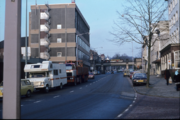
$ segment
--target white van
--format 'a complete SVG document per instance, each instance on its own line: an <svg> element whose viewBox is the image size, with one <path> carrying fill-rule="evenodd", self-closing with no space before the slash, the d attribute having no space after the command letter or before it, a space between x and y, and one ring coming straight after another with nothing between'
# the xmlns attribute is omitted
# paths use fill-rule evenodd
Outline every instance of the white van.
<svg viewBox="0 0 180 120"><path fill-rule="evenodd" d="M63 85L67 84L66 66L65 64L52 63L52 61L43 61L42 63L32 64L26 64L24 69L24 73L25 72L29 73L29 78L28 78L34 87L36 89L43 90L48 93L50 88L58 87L60 89L64 88L63 87Z"/></svg>

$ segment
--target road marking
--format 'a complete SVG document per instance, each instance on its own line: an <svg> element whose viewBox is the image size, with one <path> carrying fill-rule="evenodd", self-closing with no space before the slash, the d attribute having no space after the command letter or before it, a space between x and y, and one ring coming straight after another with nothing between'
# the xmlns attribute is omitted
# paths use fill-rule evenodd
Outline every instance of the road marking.
<svg viewBox="0 0 180 120"><path fill-rule="evenodd" d="M52 98L56 98L60 96L58 95L59 96L55 96Z"/></svg>
<svg viewBox="0 0 180 120"><path fill-rule="evenodd" d="M120 117L123 115L121 114L119 115L117 116Z"/></svg>
<svg viewBox="0 0 180 120"><path fill-rule="evenodd" d="M42 101L37 101L33 103L38 103Z"/></svg>
<svg viewBox="0 0 180 120"><path fill-rule="evenodd" d="M23 106L22 104L21 106Z"/></svg>
<svg viewBox="0 0 180 120"><path fill-rule="evenodd" d="M131 105L128 107L132 107L132 103Z"/></svg>
<svg viewBox="0 0 180 120"><path fill-rule="evenodd" d="M29 100L24 100L27 101L36 101L31 99Z"/></svg>
<svg viewBox="0 0 180 120"><path fill-rule="evenodd" d="M129 110L130 109L126 109L125 112Z"/></svg>
<svg viewBox="0 0 180 120"><path fill-rule="evenodd" d="M135 101L132 102L135 103Z"/></svg>
<svg viewBox="0 0 180 120"><path fill-rule="evenodd" d="M81 87L80 89L82 89Z"/></svg>
<svg viewBox="0 0 180 120"><path fill-rule="evenodd" d="M75 91L70 91L70 93L74 92Z"/></svg>

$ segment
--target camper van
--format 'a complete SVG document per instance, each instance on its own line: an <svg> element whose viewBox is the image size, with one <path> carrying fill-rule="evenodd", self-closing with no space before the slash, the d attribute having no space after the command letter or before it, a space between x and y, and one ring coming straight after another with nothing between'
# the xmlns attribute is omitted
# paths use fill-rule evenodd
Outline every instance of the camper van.
<svg viewBox="0 0 180 120"><path fill-rule="evenodd" d="M66 66L65 64L52 63L52 61L43 61L42 63L32 64L27 64L25 65L24 72L25 72L29 73L29 77L27 79L31 82L35 89L44 90L45 92L49 92L49 89L57 87L60 89L64 88L63 87L63 85L67 84Z"/></svg>

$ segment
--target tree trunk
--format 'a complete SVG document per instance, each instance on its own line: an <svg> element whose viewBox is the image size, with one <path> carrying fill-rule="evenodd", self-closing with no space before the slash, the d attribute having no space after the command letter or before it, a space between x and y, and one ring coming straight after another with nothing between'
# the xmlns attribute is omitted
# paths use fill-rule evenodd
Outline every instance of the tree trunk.
<svg viewBox="0 0 180 120"><path fill-rule="evenodd" d="M151 54L150 56L151 52L151 41L153 33L151 31L149 37L148 51L148 70L147 83L147 87L149 88L150 74L150 60Z"/></svg>
<svg viewBox="0 0 180 120"><path fill-rule="evenodd" d="M149 88L150 75L150 56L151 50L151 46L148 46L148 70L147 83L147 87Z"/></svg>

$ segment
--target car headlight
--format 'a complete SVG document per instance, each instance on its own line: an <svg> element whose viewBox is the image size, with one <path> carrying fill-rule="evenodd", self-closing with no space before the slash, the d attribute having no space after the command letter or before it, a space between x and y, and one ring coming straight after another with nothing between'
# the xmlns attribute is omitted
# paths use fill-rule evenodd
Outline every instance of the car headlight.
<svg viewBox="0 0 180 120"><path fill-rule="evenodd" d="M42 82L41 81L40 86L44 86L44 82Z"/></svg>

